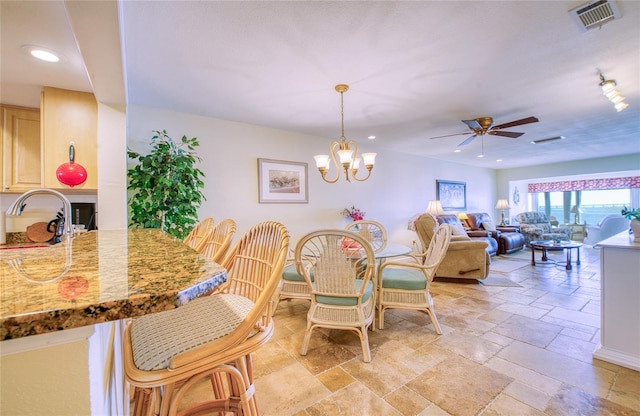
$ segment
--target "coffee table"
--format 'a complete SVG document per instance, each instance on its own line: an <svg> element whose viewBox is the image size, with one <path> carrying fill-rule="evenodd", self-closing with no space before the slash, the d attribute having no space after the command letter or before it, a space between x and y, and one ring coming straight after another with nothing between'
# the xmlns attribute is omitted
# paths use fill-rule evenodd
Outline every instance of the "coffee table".
<svg viewBox="0 0 640 416"><path fill-rule="evenodd" d="M535 249L541 249L543 254L541 260L544 262L549 261L547 254L547 250L562 250L566 251L566 270L572 270L571 259L571 250L576 248L577 254L577 259L576 264L580 266L580 247L582 247L582 243L570 241L563 241L555 242L551 240L539 240L537 241L531 241L530 243L532 255L531 258L531 263L534 267L536 265L535 258Z"/></svg>

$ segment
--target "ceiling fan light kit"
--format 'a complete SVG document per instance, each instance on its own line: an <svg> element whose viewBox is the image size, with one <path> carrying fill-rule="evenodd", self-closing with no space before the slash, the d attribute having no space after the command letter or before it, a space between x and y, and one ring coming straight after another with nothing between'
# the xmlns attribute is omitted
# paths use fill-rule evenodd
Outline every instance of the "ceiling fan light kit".
<svg viewBox="0 0 640 416"><path fill-rule="evenodd" d="M325 182L334 183L338 181L340 177L340 170L339 166L341 165L344 172L346 181L351 182L350 177L358 181L365 181L370 177L375 161L376 153L362 153L362 159L358 157L358 144L353 140L347 141L344 134L344 112L343 95L350 87L345 84L339 84L335 86L335 90L340 93L341 99L341 136L340 141L334 141L330 146L330 155L315 155L316 166ZM329 170L332 158L337 168L337 176L333 179L327 179L327 174ZM368 172L367 176L363 178L358 178L357 175L361 160Z"/></svg>
<svg viewBox="0 0 640 416"><path fill-rule="evenodd" d="M619 112L627 108L629 106L624 101L625 97L621 96L617 88L617 84L615 80L606 80L602 73L599 74L600 80L600 86L604 95L614 104L614 108Z"/></svg>

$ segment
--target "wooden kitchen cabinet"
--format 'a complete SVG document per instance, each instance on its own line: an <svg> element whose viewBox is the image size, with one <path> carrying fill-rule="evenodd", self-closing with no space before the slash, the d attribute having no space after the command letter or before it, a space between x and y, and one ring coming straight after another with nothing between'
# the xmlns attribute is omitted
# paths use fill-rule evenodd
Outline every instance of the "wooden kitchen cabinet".
<svg viewBox="0 0 640 416"><path fill-rule="evenodd" d="M43 187L58 189L97 190L98 185L97 174L97 103L93 94L50 87L45 87L42 96L41 104L42 164L42 177ZM70 142L74 142L75 154L75 162L83 166L87 172L87 179L83 184L72 187L60 183L56 176L56 170L60 165L69 161L69 150Z"/></svg>
<svg viewBox="0 0 640 416"><path fill-rule="evenodd" d="M41 187L41 138L40 113L39 109L2 105L2 118L0 158L2 162L1 174L2 178L2 192L21 192Z"/></svg>

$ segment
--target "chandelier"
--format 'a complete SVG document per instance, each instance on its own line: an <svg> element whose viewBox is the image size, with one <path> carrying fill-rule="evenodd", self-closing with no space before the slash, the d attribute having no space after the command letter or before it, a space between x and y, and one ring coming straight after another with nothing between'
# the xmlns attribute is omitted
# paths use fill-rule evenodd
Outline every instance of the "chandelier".
<svg viewBox="0 0 640 416"><path fill-rule="evenodd" d="M341 165L347 181L351 182L350 177L358 181L364 181L369 178L375 162L376 153L362 153L362 159L358 157L358 146L356 142L352 140L347 141L344 132L344 110L343 95L350 87L345 84L339 84L335 86L335 90L340 93L341 99L341 136L340 141L334 141L330 146L330 151L331 155L315 155L316 166L321 174L324 181L330 183L336 183L340 177L340 167ZM337 176L333 179L327 179L331 158L337 168ZM356 177L361 161L363 161L368 173L366 177L360 178Z"/></svg>

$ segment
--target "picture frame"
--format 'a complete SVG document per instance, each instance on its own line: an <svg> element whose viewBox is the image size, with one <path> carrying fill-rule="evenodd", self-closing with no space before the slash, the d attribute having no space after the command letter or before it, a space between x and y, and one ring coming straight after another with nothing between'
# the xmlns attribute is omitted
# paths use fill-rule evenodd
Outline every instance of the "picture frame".
<svg viewBox="0 0 640 416"><path fill-rule="evenodd" d="M308 203L308 164L304 162L300 162L277 160L258 158L258 173L259 203Z"/></svg>
<svg viewBox="0 0 640 416"><path fill-rule="evenodd" d="M455 210L462 211L466 210L466 182L442 180L436 180L436 197L441 203L443 210L448 211Z"/></svg>

